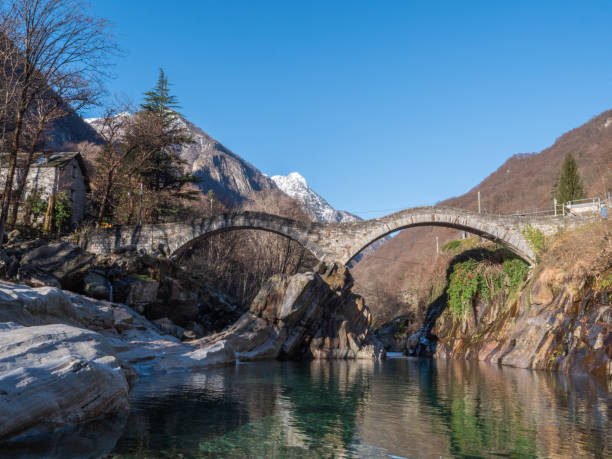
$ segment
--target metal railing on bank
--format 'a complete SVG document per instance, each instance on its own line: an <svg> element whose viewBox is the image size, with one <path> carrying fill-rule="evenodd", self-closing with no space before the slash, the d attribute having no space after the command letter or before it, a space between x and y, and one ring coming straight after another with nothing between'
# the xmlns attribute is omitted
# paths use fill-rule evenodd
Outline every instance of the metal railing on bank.
<svg viewBox="0 0 612 459"><path fill-rule="evenodd" d="M509 212L504 215L517 216L583 216L599 214L606 219L607 212L612 204L612 200L610 194L603 197L593 197L569 201L564 203L560 203L555 199L550 208L538 208L526 210L519 210Z"/></svg>

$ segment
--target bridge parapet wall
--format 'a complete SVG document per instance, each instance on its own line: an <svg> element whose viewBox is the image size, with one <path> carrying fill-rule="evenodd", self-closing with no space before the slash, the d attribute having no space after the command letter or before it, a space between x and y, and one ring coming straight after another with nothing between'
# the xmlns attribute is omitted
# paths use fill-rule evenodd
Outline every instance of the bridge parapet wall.
<svg viewBox="0 0 612 459"><path fill-rule="evenodd" d="M94 231L83 236L81 242L82 247L94 253L109 253L119 246L133 244L150 252L158 250L161 243L171 254L180 254L198 240L220 232L239 229L256 229L274 232L293 239L307 248L319 259L347 263L362 250L376 240L396 231L417 226L438 226L454 228L476 234L504 245L529 262L535 262L535 256L525 236L525 229L530 225L548 235L553 234L561 227L570 228L586 223L586 219L561 217L530 217L481 214L464 210L444 207L421 207L401 211L381 218L359 222L326 224L299 221L259 212L236 212L185 222L154 225L126 226Z"/></svg>

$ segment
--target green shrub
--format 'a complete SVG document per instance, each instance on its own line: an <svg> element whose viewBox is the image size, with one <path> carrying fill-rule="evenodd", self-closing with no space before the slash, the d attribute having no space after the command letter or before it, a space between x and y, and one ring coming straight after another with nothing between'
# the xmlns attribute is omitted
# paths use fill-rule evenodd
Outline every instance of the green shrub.
<svg viewBox="0 0 612 459"><path fill-rule="evenodd" d="M441 251L444 252L451 252L457 250L461 245L461 241L459 240L453 240L448 242L441 247Z"/></svg>
<svg viewBox="0 0 612 459"><path fill-rule="evenodd" d="M603 275L595 287L599 290L607 290L611 288L612 288L612 272L610 272L606 274L608 275Z"/></svg>
<svg viewBox="0 0 612 459"><path fill-rule="evenodd" d="M477 271L477 262L473 260L468 260L464 262L455 264L450 279L449 285L447 290L449 310L452 316L457 318L465 316L469 313L473 300L476 296L482 283L481 275Z"/></svg>
<svg viewBox="0 0 612 459"><path fill-rule="evenodd" d="M62 229L69 221L72 215L72 203L70 197L63 191L56 195L54 206L54 212L56 227L58 231Z"/></svg>
<svg viewBox="0 0 612 459"><path fill-rule="evenodd" d="M455 264L451 274L447 290L448 300L448 308L451 315L456 318L464 317L470 313L472 302L478 297L484 300L490 300L501 292L506 292L509 296L516 292L522 284L529 267L525 262L519 259L511 259L504 262L502 267L489 265L471 260Z"/></svg>
<svg viewBox="0 0 612 459"><path fill-rule="evenodd" d="M530 224L523 229L523 235L526 239L536 258L536 261L539 261L541 255L544 251L546 246L546 237L541 230L535 228Z"/></svg>
<svg viewBox="0 0 612 459"><path fill-rule="evenodd" d="M511 293L515 292L519 287L522 283L528 270L529 270L529 266L523 260L519 259L513 259L504 261L503 266L503 272L506 276L507 284Z"/></svg>
<svg viewBox="0 0 612 459"><path fill-rule="evenodd" d="M25 208L26 212L34 221L41 215L45 213L48 204L47 201L42 198L42 194L40 188L34 188L28 195L25 202Z"/></svg>

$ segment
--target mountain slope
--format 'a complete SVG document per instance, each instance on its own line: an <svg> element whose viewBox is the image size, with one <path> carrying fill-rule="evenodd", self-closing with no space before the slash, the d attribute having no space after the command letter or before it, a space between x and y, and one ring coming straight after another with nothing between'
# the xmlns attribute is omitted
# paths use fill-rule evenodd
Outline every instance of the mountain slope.
<svg viewBox="0 0 612 459"><path fill-rule="evenodd" d="M65 117L54 121L49 129L45 130L45 149L53 151L68 151L73 150L75 145L84 142L89 142L95 144L100 144L102 140L95 129L75 112L71 112Z"/></svg>
<svg viewBox="0 0 612 459"><path fill-rule="evenodd" d="M191 173L202 180L198 185L203 192L213 190L219 199L228 205L241 202L252 193L265 190L273 190L277 188L272 180L252 165L211 137L198 127L181 117L192 137L193 143L181 148L180 157L188 164Z"/></svg>
<svg viewBox="0 0 612 459"><path fill-rule="evenodd" d="M480 190L483 211L494 213L511 213L517 210L552 209L552 187L562 162L568 153L572 153L576 159L588 196L604 195L612 190L612 109L600 114L581 126L559 137L552 146L536 154L518 154L511 157L501 166L479 184L463 195L443 201L440 205L477 210L477 195ZM374 252L365 256L352 271L355 278L357 292L365 296L377 323L387 321L394 315L403 314L409 307L405 299L414 291L425 289L430 281L431 271L436 254L436 237L440 247L449 240L458 238L461 234L455 230L429 227L410 229L402 232ZM379 292L385 292L386 299L391 298L397 302L393 308L386 308Z"/></svg>
<svg viewBox="0 0 612 459"><path fill-rule="evenodd" d="M552 208L552 187L565 156L570 153L575 157L588 196L604 195L612 186L612 110L608 110L593 118L583 125L564 134L550 147L537 154L518 154L511 157L501 166L478 185L464 195L446 200L439 204L477 210L477 192L481 190L482 208L493 213L506 213L518 210Z"/></svg>
<svg viewBox="0 0 612 459"><path fill-rule="evenodd" d="M321 222L350 222L360 220L360 218L354 215L344 211L336 210L323 198L320 195L310 188L304 177L297 172L293 172L286 176L276 175L270 178L279 189L292 198L296 199L310 216L315 220Z"/></svg>
<svg viewBox="0 0 612 459"><path fill-rule="evenodd" d="M274 182L252 165L211 137L198 127L181 116L178 122L190 133L193 142L180 148L179 155L181 159L185 161L187 172L198 177L201 181L196 185L205 193L212 190L220 201L230 208L241 203L252 193L264 190L273 190L277 188ZM101 118L87 118L86 122L95 129L101 129Z"/></svg>

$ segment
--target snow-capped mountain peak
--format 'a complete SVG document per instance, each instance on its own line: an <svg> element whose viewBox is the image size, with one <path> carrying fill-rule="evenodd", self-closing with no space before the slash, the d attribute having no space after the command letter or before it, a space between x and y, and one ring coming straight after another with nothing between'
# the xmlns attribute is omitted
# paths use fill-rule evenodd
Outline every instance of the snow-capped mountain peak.
<svg viewBox="0 0 612 459"><path fill-rule="evenodd" d="M347 222L360 220L359 218L347 212L335 210L328 202L313 190L309 186L305 178L297 172L293 172L285 176L277 175L270 177L279 189L289 196L297 200L307 212L319 222Z"/></svg>
<svg viewBox="0 0 612 459"><path fill-rule="evenodd" d="M289 174L286 178L292 181L302 184L304 186L309 188L306 180L302 175L297 172L293 172ZM281 176L275 176L278 177L283 177Z"/></svg>

